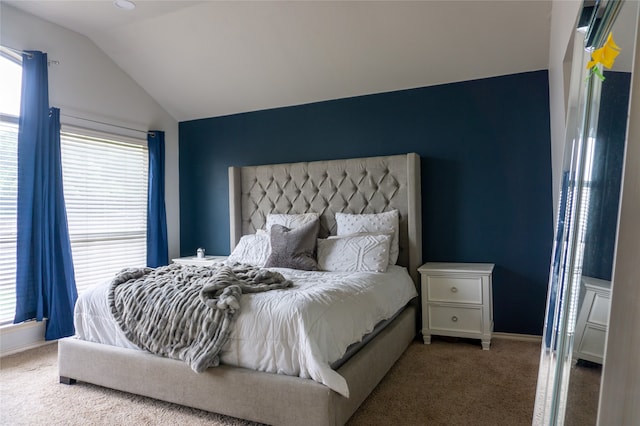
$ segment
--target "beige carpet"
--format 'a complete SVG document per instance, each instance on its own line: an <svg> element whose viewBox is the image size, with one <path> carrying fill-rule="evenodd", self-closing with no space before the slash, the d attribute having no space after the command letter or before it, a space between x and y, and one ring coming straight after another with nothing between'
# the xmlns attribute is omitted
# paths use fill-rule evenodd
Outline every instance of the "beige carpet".
<svg viewBox="0 0 640 426"><path fill-rule="evenodd" d="M601 365L584 361L580 361L573 365L571 370L566 412L564 426L587 426L596 425L602 367Z"/></svg>
<svg viewBox="0 0 640 426"><path fill-rule="evenodd" d="M540 345L536 343L494 339L490 351L481 351L479 342L435 337L431 346L414 342L371 395L350 420L349 425L530 425L533 409ZM4 425L255 425L248 422L83 383L70 386L58 383L56 343L0 359L0 423Z"/></svg>

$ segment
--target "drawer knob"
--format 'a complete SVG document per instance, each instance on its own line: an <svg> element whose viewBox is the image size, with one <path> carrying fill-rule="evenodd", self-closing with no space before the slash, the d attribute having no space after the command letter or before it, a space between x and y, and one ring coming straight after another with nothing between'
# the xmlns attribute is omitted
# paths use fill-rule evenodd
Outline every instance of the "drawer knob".
<svg viewBox="0 0 640 426"><path fill-rule="evenodd" d="M458 291L457 287L453 286L455 287L451 287L451 292L453 293L457 293Z"/></svg>
<svg viewBox="0 0 640 426"><path fill-rule="evenodd" d="M458 321L458 317L456 316L452 316L451 320L454 322L457 322Z"/></svg>

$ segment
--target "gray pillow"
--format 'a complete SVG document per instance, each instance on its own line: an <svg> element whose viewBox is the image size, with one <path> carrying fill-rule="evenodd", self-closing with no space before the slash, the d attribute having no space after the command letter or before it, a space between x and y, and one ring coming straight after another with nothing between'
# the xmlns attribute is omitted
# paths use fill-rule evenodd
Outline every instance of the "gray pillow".
<svg viewBox="0 0 640 426"><path fill-rule="evenodd" d="M316 241L319 229L319 219L313 221L293 229L280 225L273 225L270 230L271 248L271 253L266 262L265 267L279 267L303 270L309 270L314 271L319 269L315 256L316 245Z"/></svg>

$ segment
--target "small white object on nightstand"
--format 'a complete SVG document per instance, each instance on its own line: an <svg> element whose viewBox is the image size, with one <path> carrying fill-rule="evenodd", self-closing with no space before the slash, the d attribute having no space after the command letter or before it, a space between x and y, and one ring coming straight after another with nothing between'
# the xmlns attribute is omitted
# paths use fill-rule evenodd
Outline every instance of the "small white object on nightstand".
<svg viewBox="0 0 640 426"><path fill-rule="evenodd" d="M426 263L417 269L421 275L422 321L422 333L425 344L431 344L431 335L439 335L480 339L484 350L489 350L493 327L492 286L492 272L495 264L477 263Z"/></svg>
<svg viewBox="0 0 640 426"><path fill-rule="evenodd" d="M206 256L203 258L199 258L196 256L187 256L189 257L184 257L172 259L173 262L178 264L198 266L209 266L217 263L221 263L225 261L228 256Z"/></svg>

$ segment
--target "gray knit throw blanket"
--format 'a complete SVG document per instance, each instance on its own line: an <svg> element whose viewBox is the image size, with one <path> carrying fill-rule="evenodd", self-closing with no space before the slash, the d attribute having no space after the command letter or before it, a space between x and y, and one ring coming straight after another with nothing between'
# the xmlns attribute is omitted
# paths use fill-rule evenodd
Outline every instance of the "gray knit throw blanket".
<svg viewBox="0 0 640 426"><path fill-rule="evenodd" d="M164 267L124 269L111 283L108 294L108 301L112 314L128 339L141 348L158 355L185 361L197 373L219 364L219 354L229 337L240 307L240 298L243 293L254 293L289 287L293 284L279 273L246 265L238 264L232 266L220 265L201 267L173 264Z"/></svg>

